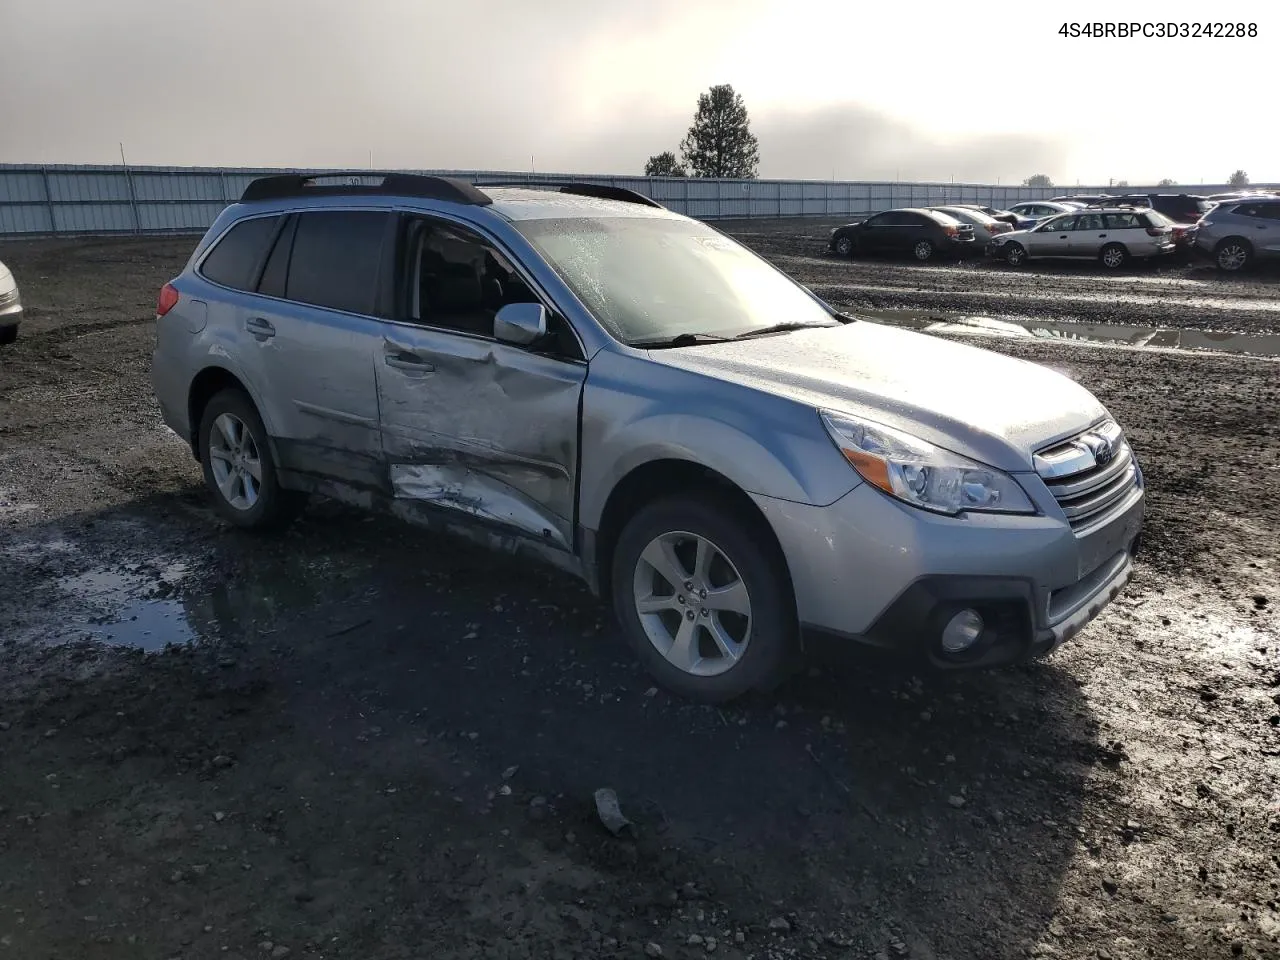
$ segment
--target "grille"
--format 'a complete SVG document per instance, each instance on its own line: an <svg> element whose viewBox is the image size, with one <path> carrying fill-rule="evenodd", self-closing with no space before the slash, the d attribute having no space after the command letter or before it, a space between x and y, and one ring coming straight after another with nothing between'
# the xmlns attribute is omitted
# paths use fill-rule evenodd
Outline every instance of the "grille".
<svg viewBox="0 0 1280 960"><path fill-rule="evenodd" d="M1076 534L1081 535L1104 523L1128 506L1137 489L1138 469L1136 461L1118 425L1109 420L1079 435L1036 454L1034 466L1059 504Z"/></svg>

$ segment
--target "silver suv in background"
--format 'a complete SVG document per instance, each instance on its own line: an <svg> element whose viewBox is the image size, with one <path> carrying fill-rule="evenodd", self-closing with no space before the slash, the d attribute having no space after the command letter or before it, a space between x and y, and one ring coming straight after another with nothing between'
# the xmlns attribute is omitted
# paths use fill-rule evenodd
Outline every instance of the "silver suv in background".
<svg viewBox="0 0 1280 960"><path fill-rule="evenodd" d="M824 635L893 649L938 667L986 666L1050 652L1094 618L1128 579L1145 506L1143 473L1119 425L1086 387L1040 365L841 314L735 240L629 191L579 184L548 190L483 188L449 178L364 174L375 183L328 185L296 175L255 180L216 220L181 273L160 290L152 380L164 421L191 447L222 518L242 528L269 528L289 520L312 492L471 537L497 550L541 558L575 574L611 602L637 656L664 687L693 698L718 702L781 680L805 636Z"/></svg>
<svg viewBox="0 0 1280 960"><path fill-rule="evenodd" d="M1172 220L1151 209L1089 209L1057 216L1028 230L1016 231L997 236L988 247L989 254L1003 259L1012 266L1020 266L1028 260L1042 258L1073 259L1095 259L1108 269L1119 269L1132 258L1154 258L1167 256L1175 252Z"/></svg>
<svg viewBox="0 0 1280 960"><path fill-rule="evenodd" d="M1220 270L1235 272L1242 270L1255 260L1280 258L1280 196L1268 195L1256 196L1223 201L1203 215L1196 227L1196 248L1198 252L1212 258Z"/></svg>
<svg viewBox="0 0 1280 960"><path fill-rule="evenodd" d="M18 287L11 271L0 261L0 345L7 345L16 341L22 317L23 309Z"/></svg>

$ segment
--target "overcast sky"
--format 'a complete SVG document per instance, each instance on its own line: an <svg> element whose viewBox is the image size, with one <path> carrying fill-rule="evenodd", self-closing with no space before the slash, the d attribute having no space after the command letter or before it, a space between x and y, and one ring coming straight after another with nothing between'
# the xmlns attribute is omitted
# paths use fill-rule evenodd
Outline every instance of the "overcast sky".
<svg viewBox="0 0 1280 960"><path fill-rule="evenodd" d="M1059 182L1221 182L1239 166L1256 182L1280 181L1280 123L1266 115L1280 50L1280 19L1261 2L990 3L779 0L65 0L0 0L0 162L119 162L119 141L135 164L362 166L393 167L640 173L648 155L679 146L701 90L728 81L744 96L760 143L761 177L1017 181L1043 171ZM1077 21L1204 21L1217 13L1259 26L1257 39L1067 39L1056 34L1065 16Z"/></svg>

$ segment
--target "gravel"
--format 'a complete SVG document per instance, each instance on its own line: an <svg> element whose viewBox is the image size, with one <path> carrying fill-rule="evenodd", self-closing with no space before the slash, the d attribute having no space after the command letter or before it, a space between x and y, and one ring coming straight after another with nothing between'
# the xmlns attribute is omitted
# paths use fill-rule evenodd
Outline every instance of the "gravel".
<svg viewBox="0 0 1280 960"><path fill-rule="evenodd" d="M148 385L154 295L190 253L189 239L5 241L0 256L17 274L29 311L19 342L0 351L0 784L0 938L13 956L251 957L260 943L330 960L381 960L412 952L461 958L641 955L649 942L680 956L715 937L719 955L796 957L897 956L891 938L918 956L1260 958L1280 953L1275 870L1280 624L1274 589L1280 578L1280 369L1274 360L991 338L982 345L1061 370L1094 390L1124 423L1144 466L1150 513L1134 581L1098 621L1047 661L979 675L913 678L889 664L844 654L720 715L653 691L596 601L560 576L319 501L284 534L252 538L223 527L209 509L191 455L161 426ZM820 256L821 229L785 223L732 226L807 283L841 287L851 303L988 307L1046 317L1266 330L1278 287L1270 274L1221 282L1197 267L1134 273L1121 284L1079 267L1004 275L998 268L838 262ZM638 836L622 841L599 829L591 793L604 782L624 798ZM489 803L495 776L518 759L517 802ZM818 931L841 929L841 946Z"/></svg>

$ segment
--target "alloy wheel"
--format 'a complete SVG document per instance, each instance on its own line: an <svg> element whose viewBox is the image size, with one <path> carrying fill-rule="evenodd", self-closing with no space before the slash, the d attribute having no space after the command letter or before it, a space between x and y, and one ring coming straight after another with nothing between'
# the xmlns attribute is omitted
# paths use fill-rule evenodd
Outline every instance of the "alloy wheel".
<svg viewBox="0 0 1280 960"><path fill-rule="evenodd" d="M746 652L751 630L751 602L746 585L732 561L709 539L689 532L675 531L656 536L640 554L633 576L634 601L642 628L655 649L676 668L693 676L714 677L734 667Z"/></svg>
<svg viewBox="0 0 1280 960"><path fill-rule="evenodd" d="M1223 269L1229 271L1236 271L1241 269L1248 260L1248 252L1241 243L1232 243L1221 248L1217 255L1217 264Z"/></svg>
<svg viewBox="0 0 1280 960"><path fill-rule="evenodd" d="M258 503L262 481L262 466L260 454L251 432L242 420L230 413L223 413L214 420L209 439L209 456L214 479L221 495L232 508L242 511L250 510Z"/></svg>

